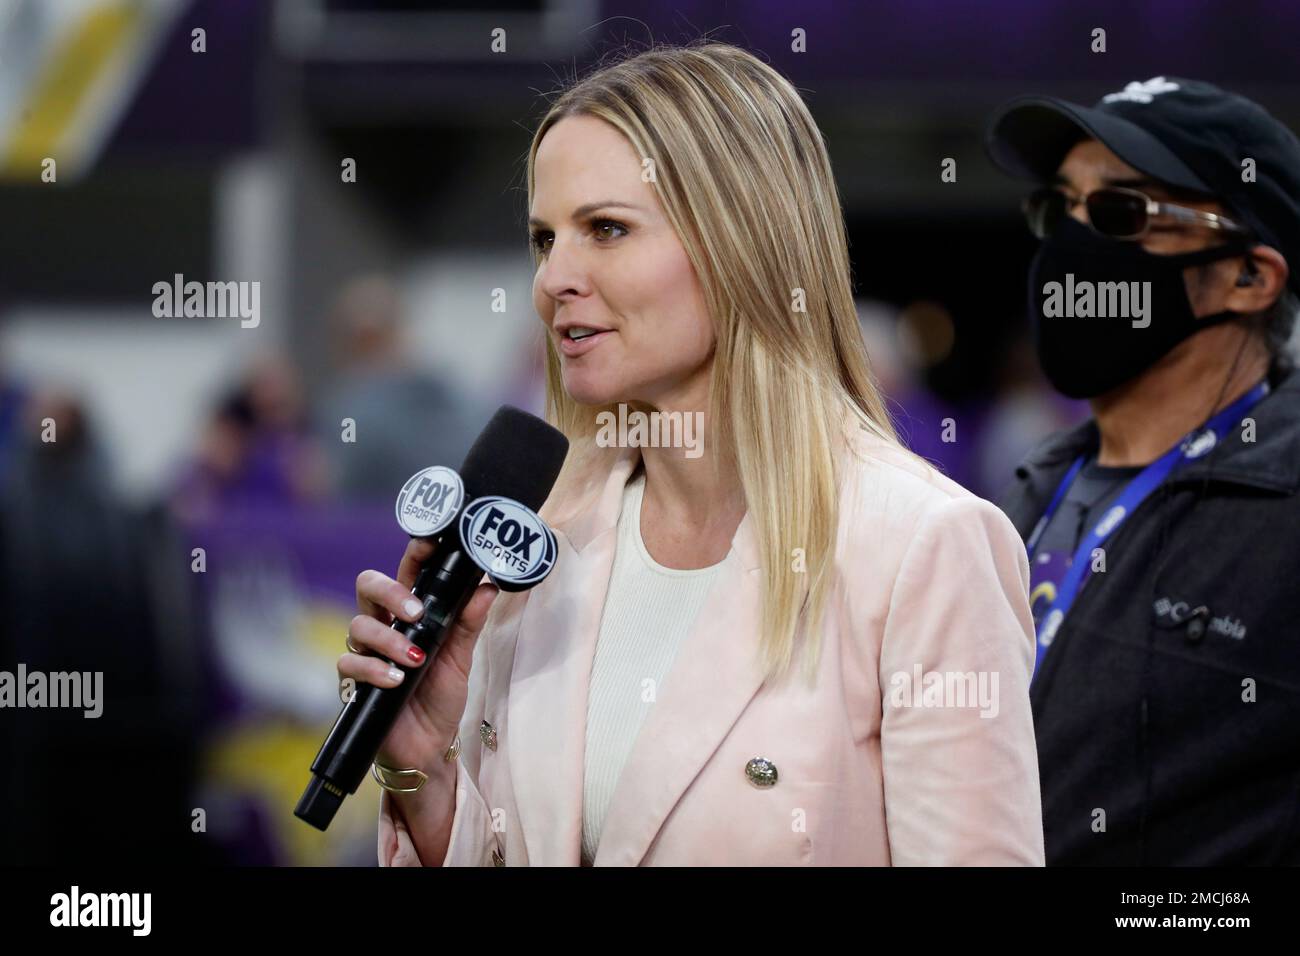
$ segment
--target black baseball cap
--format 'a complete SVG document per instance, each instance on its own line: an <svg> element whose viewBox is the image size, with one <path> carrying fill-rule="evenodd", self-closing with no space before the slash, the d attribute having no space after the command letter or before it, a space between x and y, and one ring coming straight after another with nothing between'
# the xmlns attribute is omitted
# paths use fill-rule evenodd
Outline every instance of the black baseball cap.
<svg viewBox="0 0 1300 956"><path fill-rule="evenodd" d="M1106 95L1090 107L1047 96L1020 96L997 108L986 129L985 146L992 161L1010 175L1045 183L1052 179L1069 150L1082 139L1096 139L1135 169L1172 187L1205 194L1219 200L1237 220L1252 229L1259 241L1280 251L1291 269L1287 285L1300 294L1300 143L1294 133L1255 102L1206 82L1176 77L1159 76ZM1243 180L1244 160L1254 159L1254 182Z"/></svg>

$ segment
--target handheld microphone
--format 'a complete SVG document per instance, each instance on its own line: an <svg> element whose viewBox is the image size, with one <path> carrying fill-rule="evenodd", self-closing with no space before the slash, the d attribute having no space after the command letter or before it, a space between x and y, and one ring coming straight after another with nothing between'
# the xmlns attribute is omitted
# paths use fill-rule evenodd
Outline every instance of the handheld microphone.
<svg viewBox="0 0 1300 956"><path fill-rule="evenodd" d="M295 808L294 815L324 832L347 795L356 792L407 699L417 686L485 573L503 591L520 591L539 583L554 565L556 550L554 535L534 512L547 498L567 454L568 442L563 434L539 418L505 404L495 414L467 454L459 475L446 467L425 468L405 483L396 503L399 523L413 536L425 537L441 532L433 554L422 566L411 592L424 603L424 616L417 622L395 621L392 626L427 653L422 664L414 668L397 661L407 672L406 680L392 689L361 682L342 710L310 768L313 776Z"/></svg>

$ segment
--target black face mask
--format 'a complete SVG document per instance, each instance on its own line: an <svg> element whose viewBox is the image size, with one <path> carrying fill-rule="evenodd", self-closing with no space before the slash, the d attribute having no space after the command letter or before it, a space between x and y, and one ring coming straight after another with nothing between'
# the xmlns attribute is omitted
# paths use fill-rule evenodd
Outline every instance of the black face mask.
<svg viewBox="0 0 1300 956"><path fill-rule="evenodd" d="M1158 255L1144 250L1138 242L1106 238L1073 218L1066 218L1043 243L1031 265L1029 277L1029 316L1039 361L1047 378L1060 393L1073 398L1091 398L1105 393L1144 372L1188 336L1238 315L1230 310L1199 318L1194 315L1182 276L1185 268L1242 254L1252 244L1244 237L1235 237L1226 245L1178 255ZM1052 291L1043 291L1049 282L1059 284Z"/></svg>

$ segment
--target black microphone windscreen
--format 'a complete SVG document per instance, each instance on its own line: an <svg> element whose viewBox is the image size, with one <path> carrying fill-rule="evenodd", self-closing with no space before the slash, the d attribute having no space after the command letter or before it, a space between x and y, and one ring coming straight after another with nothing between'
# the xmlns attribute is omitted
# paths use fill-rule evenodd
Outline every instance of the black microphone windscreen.
<svg viewBox="0 0 1300 956"><path fill-rule="evenodd" d="M509 405L503 405L497 411L471 447L460 470L465 489L466 502L489 494L510 497L536 512L546 500L558 476L566 456L569 443L564 434L540 418Z"/></svg>

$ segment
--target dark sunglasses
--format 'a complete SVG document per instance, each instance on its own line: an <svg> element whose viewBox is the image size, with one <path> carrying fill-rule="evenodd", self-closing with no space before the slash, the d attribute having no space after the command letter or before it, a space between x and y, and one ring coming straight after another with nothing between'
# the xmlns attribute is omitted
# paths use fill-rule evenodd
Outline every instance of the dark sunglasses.
<svg viewBox="0 0 1300 956"><path fill-rule="evenodd" d="M1034 191L1022 202L1022 209L1031 232L1041 240L1049 236L1079 203L1085 204L1089 226L1098 233L1114 239L1138 240L1150 231L1152 216L1164 215L1181 222L1248 236L1250 231L1227 217L1174 204L1159 202L1136 190L1122 187L1111 187L1095 190L1082 199L1070 197L1057 188L1045 187Z"/></svg>

